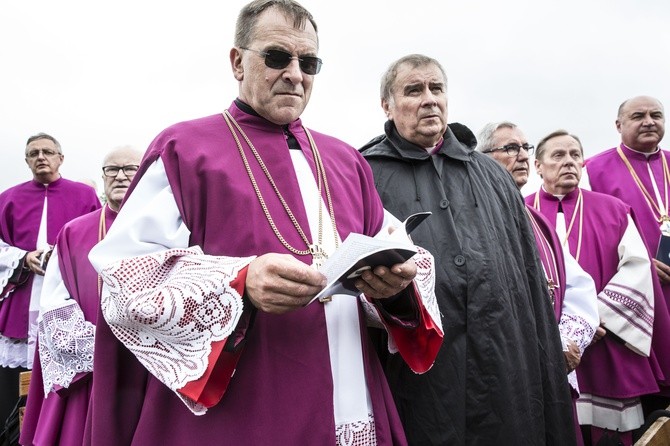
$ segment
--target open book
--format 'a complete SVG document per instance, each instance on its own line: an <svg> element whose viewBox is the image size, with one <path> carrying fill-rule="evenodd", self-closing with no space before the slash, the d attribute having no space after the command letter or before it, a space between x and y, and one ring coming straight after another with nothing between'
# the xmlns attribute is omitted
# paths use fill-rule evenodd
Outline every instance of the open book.
<svg viewBox="0 0 670 446"><path fill-rule="evenodd" d="M424 220L429 216L432 212L421 212L410 216L390 234L385 231L374 237L356 233L351 233L335 252L326 260L319 270L327 277L327 285L310 303L317 299L322 300L336 294L343 294L357 296L361 293L354 284L364 271L380 266L390 267L396 264L405 262L418 251L409 238L409 234Z"/></svg>

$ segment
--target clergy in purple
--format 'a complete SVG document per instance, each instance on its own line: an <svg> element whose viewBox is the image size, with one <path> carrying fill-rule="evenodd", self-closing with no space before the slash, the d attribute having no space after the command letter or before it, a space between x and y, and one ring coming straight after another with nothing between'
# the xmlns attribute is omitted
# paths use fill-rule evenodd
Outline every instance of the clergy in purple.
<svg viewBox="0 0 670 446"><path fill-rule="evenodd" d="M661 237L662 227L666 236L670 236L670 222L668 201L670 197L670 177L668 166L670 152L661 149L659 145L664 135L665 118L663 105L657 99L642 95L621 103L615 125L621 136L620 144L585 161L585 174L581 181L582 187L617 197L630 206L634 211L640 231L655 265L660 282L658 295L655 300L654 334L652 341L652 351L661 368L663 376L659 380L660 391L658 395L643 397L645 413L661 408L666 408L670 403L670 322L670 258L662 262L655 259Z"/></svg>
<svg viewBox="0 0 670 446"><path fill-rule="evenodd" d="M586 273L562 244L557 235L553 225L536 209L526 203L526 211L532 227L539 255L541 260L560 333L572 395L577 445L584 445L576 413L576 400L579 395L579 388L575 371L585 350L592 340L599 324L596 289L592 278ZM477 150L487 153L499 162L512 176L520 190L528 181L530 167L529 158L534 149L518 126L508 121L486 124L478 135Z"/></svg>
<svg viewBox="0 0 670 446"><path fill-rule="evenodd" d="M314 268L351 232L373 235L386 232L385 215L367 164L355 149L332 137L308 130L300 119L321 66L315 23L310 13L292 0L254 1L242 9L230 58L234 76L239 82L239 98L222 113L172 126L158 135L149 148L128 197L107 237L91 251L89 258L105 280L96 332L93 390L84 444L97 446L163 444L291 445L314 444L403 445L406 441L381 367L367 336L366 321L386 328L391 335L388 349L399 352L418 373L429 369L441 344L442 330L434 292L433 258L423 250L411 261L364 272L357 284L363 294L359 297L336 295L325 301L308 302L325 286L325 278Z"/></svg>
<svg viewBox="0 0 670 446"><path fill-rule="evenodd" d="M39 354L34 361L20 441L20 445L45 445L78 446L82 444L92 382L93 353L95 325L99 309L99 296L101 283L96 272L88 259L89 250L103 238L116 216L131 180L138 169L142 154L133 148L127 146L114 149L105 156L103 164L103 180L106 204L103 208L76 219L66 224L58 235L53 255L59 260L50 264L46 271L40 303L40 315L38 319L38 348Z"/></svg>
<svg viewBox="0 0 670 446"><path fill-rule="evenodd" d="M632 445L632 432L644 422L639 396L658 391L654 362L650 357L652 329L654 317L654 292L651 265L648 254L630 212L630 208L618 199L577 187L581 174L583 151L579 139L561 130L550 134L539 143L535 164L538 174L543 178L543 186L538 192L527 197L526 202L542 213L556 227L557 233L569 244L570 252L595 281L601 322L597 341L586 349L577 373L581 394L577 406L580 424L593 427L587 430L587 444L597 444L604 429L620 430L624 444Z"/></svg>
<svg viewBox="0 0 670 446"><path fill-rule="evenodd" d="M40 133L28 139L25 151L25 160L33 175L32 180L13 187L0 194L0 238L7 246L0 248L3 262L2 273L11 275L12 266L23 269L20 283L15 287L8 286L7 276L1 277L4 292L0 296L0 390L0 420L6 420L5 403L12 407L18 395L18 371L32 366L34 350L34 324L38 308L38 300L44 272L40 258L53 244L59 231L66 222L100 208L100 203L93 188L87 185L62 178L58 171L64 159L59 142L50 135Z"/></svg>

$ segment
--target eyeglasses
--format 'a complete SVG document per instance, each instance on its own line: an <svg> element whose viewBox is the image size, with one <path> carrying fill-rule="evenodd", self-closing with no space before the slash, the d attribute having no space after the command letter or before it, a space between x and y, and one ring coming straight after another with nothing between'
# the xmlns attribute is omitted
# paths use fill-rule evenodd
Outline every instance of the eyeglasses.
<svg viewBox="0 0 670 446"><path fill-rule="evenodd" d="M102 168L103 174L107 177L111 178L115 178L121 170L122 170L126 177L130 178L134 176L137 172L140 166L136 165L127 165L125 166L105 166Z"/></svg>
<svg viewBox="0 0 670 446"><path fill-rule="evenodd" d="M39 156L41 152L45 157L51 157L57 155L61 155L61 153L60 152L49 149L34 149L27 153L25 157L33 159L40 157Z"/></svg>
<svg viewBox="0 0 670 446"><path fill-rule="evenodd" d="M272 49L265 51L256 50L244 47L241 47L241 49L255 52L264 57L264 61L266 66L273 69L283 69L287 67L293 59L297 59L299 62L299 67L305 74L314 75L319 73L323 62L320 58L313 56L294 56L287 52L280 50Z"/></svg>
<svg viewBox="0 0 670 446"><path fill-rule="evenodd" d="M534 146L527 143L522 145L512 143L502 147L490 149L483 151L483 153L489 153L497 151L505 151L509 157L519 156L518 155L521 149L524 149L528 155L532 155L534 152Z"/></svg>

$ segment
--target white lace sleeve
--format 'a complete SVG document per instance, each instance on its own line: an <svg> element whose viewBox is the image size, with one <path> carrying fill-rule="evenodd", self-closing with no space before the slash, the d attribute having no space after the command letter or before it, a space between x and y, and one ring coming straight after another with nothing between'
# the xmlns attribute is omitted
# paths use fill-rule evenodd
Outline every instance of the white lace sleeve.
<svg viewBox="0 0 670 446"><path fill-rule="evenodd" d="M54 260L48 264L45 276L40 301L40 314L38 318L38 348L42 370L44 390L45 395L56 390L56 386L69 387L76 374L93 371L93 359L95 326L90 322L86 321L79 305L70 295L63 281L58 261ZM57 246L53 253L54 259L58 257Z"/></svg>
<svg viewBox="0 0 670 446"><path fill-rule="evenodd" d="M161 161L159 159L143 176L123 207L107 235L90 253L89 258L104 280L101 304L102 312L112 332L137 358L148 371L175 392L194 414L203 414L205 409L176 391L189 382L201 377L207 368L212 343L223 340L234 331L242 312L242 297L229 284L254 257L242 258L205 255L198 246L188 248L189 233L180 215Z"/></svg>
<svg viewBox="0 0 670 446"><path fill-rule="evenodd" d="M562 337L569 339L576 343L582 354L591 341L599 324L599 319L597 303L597 294L594 281L581 267L570 253L566 245L563 250L565 262L566 287L559 324L559 329Z"/></svg>
<svg viewBox="0 0 670 446"><path fill-rule="evenodd" d="M28 252L18 248L8 245L4 240L0 239L0 291L4 289L15 270L19 265L21 258ZM0 294L0 301L6 296Z"/></svg>

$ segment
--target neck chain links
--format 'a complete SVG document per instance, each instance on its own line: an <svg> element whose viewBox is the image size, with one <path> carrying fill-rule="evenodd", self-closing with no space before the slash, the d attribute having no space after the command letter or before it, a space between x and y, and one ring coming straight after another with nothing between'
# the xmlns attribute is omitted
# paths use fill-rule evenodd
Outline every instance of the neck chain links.
<svg viewBox="0 0 670 446"><path fill-rule="evenodd" d="M247 173L267 220L276 236L283 246L291 252L301 256L311 254L315 263L319 265L327 256L323 249L323 227L322 190L325 189L335 242L335 246L339 247L339 240L332 201L325 168L316 145L309 130L303 127L309 141L315 164L319 198L318 238L317 243L310 243L308 239L288 205L284 199L265 164L254 146L246 134L228 111L224 109L223 116L235 141ZM234 126L243 138L257 161L294 226L307 247L305 250L300 250L292 246L282 235L274 222L251 169L241 143L233 127Z"/></svg>
<svg viewBox="0 0 670 446"><path fill-rule="evenodd" d="M548 240L544 235L533 215L526 208L526 212L530 221L534 233L538 241L538 245L541 251L541 262L544 267L547 280L547 285L552 306L555 304L556 296L555 289L560 287L559 280L559 272L555 253Z"/></svg>
<svg viewBox="0 0 670 446"><path fill-rule="evenodd" d="M663 170L663 186L665 197L665 214L660 208L649 192L643 184L641 180L632 166L626 155L623 151L620 145L617 149L618 154L627 167L630 174L640 190L643 194L653 214L654 210L658 216L656 218L659 223L670 221L670 217L668 217L668 187L670 174L669 174L667 161L663 152L661 151L660 155L662 160ZM654 181L653 177L651 180Z"/></svg>

